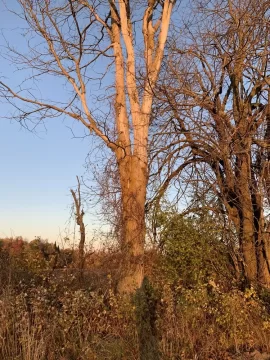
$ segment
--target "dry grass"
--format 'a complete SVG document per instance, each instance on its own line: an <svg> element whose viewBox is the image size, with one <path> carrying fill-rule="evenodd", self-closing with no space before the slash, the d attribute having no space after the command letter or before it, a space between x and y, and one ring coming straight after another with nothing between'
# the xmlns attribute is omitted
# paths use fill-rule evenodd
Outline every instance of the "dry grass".
<svg viewBox="0 0 270 360"><path fill-rule="evenodd" d="M235 287L230 288L226 285L212 281L188 287L176 283L172 284L160 270L158 266L158 256L150 253L147 271L154 289L144 294L144 298L128 299L115 296L112 278L108 273L112 273L114 278L117 274L117 254L102 254L98 256L86 272L83 284L79 283L74 269L58 270L43 275L39 270L37 277L33 272L21 267L21 263L7 262L0 269L1 290L0 295L0 360L159 360L216 360L232 359L235 354L242 354L247 351L259 350L270 353L270 337L269 294L264 294L264 303L252 288L242 292ZM151 348L144 349L148 335L145 331L152 332L153 352L151 356Z"/></svg>
<svg viewBox="0 0 270 360"><path fill-rule="evenodd" d="M115 296L111 288L93 291L85 290L70 291L66 286L63 288L52 281L48 286L29 287L23 291L17 292L7 287L1 296L0 319L0 360L91 360L150 359L139 354L138 332L141 326L136 319L136 304L132 301ZM193 359L225 359L230 354L256 349L270 352L270 318L262 303L256 296L255 292L243 293L235 289L225 294L217 289L210 289L204 286L194 289L173 289L168 285L164 285L158 302L156 324L160 360Z"/></svg>

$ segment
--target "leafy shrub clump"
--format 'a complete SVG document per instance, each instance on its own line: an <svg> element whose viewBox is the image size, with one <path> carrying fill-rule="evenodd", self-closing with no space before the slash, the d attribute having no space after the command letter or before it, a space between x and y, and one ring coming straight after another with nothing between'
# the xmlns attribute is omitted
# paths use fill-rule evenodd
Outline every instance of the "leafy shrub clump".
<svg viewBox="0 0 270 360"><path fill-rule="evenodd" d="M159 332L162 338L160 343L162 354L164 359L179 359L179 353L181 359L222 359L226 358L231 359L233 355L238 353L251 352L254 348L263 351L270 352L270 317L264 305L258 298L254 289L247 289L244 293L237 289L233 289L226 293L222 292L218 285L210 281L209 285L203 285L189 289L181 287L173 289L168 285L164 286L161 305L159 312L158 327Z"/></svg>
<svg viewBox="0 0 270 360"><path fill-rule="evenodd" d="M163 249L162 270L166 277L172 282L177 282L181 281L182 285L187 286L194 286L205 283L214 277L218 276L229 281L232 277L232 272L230 266L228 253L226 247L220 240L220 235L212 219L208 217L198 218L186 218L177 213L173 213L165 219L160 236Z"/></svg>

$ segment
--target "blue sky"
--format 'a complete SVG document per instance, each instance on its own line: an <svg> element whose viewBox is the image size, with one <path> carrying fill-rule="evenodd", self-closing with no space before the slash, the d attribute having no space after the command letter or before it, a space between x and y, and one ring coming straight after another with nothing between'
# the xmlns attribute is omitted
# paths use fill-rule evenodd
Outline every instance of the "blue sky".
<svg viewBox="0 0 270 360"><path fill-rule="evenodd" d="M1 169L0 174L0 237L22 235L30 240L37 236L47 238L51 241L59 240L59 233L63 232L70 214L70 206L72 201L69 189L76 184L76 175L83 175L85 158L90 148L90 138L80 139L74 139L69 127L78 135L83 133L83 126L69 119L64 121L59 118L46 120L46 132L41 126L35 135L24 129L16 122L5 119L5 115L10 113L11 108L0 100L0 163ZM22 24L16 17L5 10L4 6L1 1L0 10L0 24L6 38L14 45L23 49L23 43L20 28ZM13 87L26 75L22 72L16 72L5 59L1 58L0 76ZM59 88L56 84L49 82L43 84L44 96L47 92L52 96L58 96ZM3 46L4 42L0 33L0 54L4 52ZM85 222L92 223L92 218L88 217ZM9 5L17 3L12 1Z"/></svg>
<svg viewBox="0 0 270 360"><path fill-rule="evenodd" d="M78 137L84 134L84 127L73 120L57 118L46 120L46 132L43 127L38 128L37 134L26 131L17 123L4 118L12 112L8 105L0 99L0 164L1 168L0 177L0 237L11 236L23 236L30 240L37 236L47 238L51 241L59 241L59 232L64 236L64 230L70 214L70 207L72 200L69 189L76 184L76 175L83 175L85 171L85 159L92 146L92 142L89 137L74 139L70 127ZM20 52L27 52L27 39L23 34L22 28L26 26L25 22L6 10L5 6L1 0L0 5L0 54L0 79L16 90L18 90L18 85L28 76L29 72L18 71L5 56L5 39ZM54 78L45 76L39 83L33 82L33 86L39 86L39 94L44 99L65 100L68 88ZM92 106L98 114L108 109L98 102L94 104L94 98L103 92L112 79L110 73L102 82L103 89L99 89L99 82L91 83L87 90L93 101ZM89 234L91 234L91 229L100 224L96 216L90 215L86 218ZM93 70L101 74L106 66L105 60L98 59ZM17 1L13 0L6 0L6 4L15 11L19 9Z"/></svg>
<svg viewBox="0 0 270 360"><path fill-rule="evenodd" d="M38 132L39 137L23 129L15 122L11 124L8 120L1 119L0 126L0 162L1 166L0 187L0 236L21 235L30 239L38 235L53 241L58 239L59 231L63 231L69 218L70 205L72 201L69 189L76 184L76 174L82 175L85 169L83 168L85 157L89 149L89 140L72 139L70 130L58 119L47 121L47 133Z"/></svg>

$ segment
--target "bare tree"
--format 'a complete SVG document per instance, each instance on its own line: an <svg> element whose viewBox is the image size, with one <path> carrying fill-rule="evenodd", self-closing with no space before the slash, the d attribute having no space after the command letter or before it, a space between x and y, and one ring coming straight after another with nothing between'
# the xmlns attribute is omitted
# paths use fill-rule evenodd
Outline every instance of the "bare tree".
<svg viewBox="0 0 270 360"><path fill-rule="evenodd" d="M160 197L172 181L182 174L182 181L191 184L205 182L205 188L219 199L221 212L224 212L237 231L245 278L250 282L270 287L270 258L269 223L267 219L267 202L269 202L270 130L270 25L269 1L248 0L216 0L214 1L201 1L195 9L195 20L187 22L184 38L182 32L171 45L171 52L163 72L163 84L159 87L164 97L163 105L160 109L163 120L159 140L159 149L155 154L156 174L163 174L159 195ZM166 113L167 122L163 122Z"/></svg>
<svg viewBox="0 0 270 360"><path fill-rule="evenodd" d="M84 214L85 214L82 206L81 193L81 185L78 175L77 177L77 190L70 189L73 198L74 204L74 211L76 218L76 222L79 227L80 231L79 250L79 265L80 277L81 281L83 279L83 275L85 256L85 246L86 234L84 220Z"/></svg>
<svg viewBox="0 0 270 360"><path fill-rule="evenodd" d="M118 291L131 292L142 284L143 275L143 264L145 229L144 208L148 178L148 143L150 119L153 99L153 92L159 75L172 12L175 0L154 0L146 2L132 2L128 0L61 0L57 1L29 0L17 0L23 12L18 15L27 22L29 39L27 53L23 54L8 44L9 58L22 67L31 68L32 74L28 80L53 76L64 80L72 96L64 102L51 100L47 101L24 82L18 91L1 81L1 95L16 107L18 117L20 121L42 119L64 115L68 116L82 123L89 132L101 139L114 154L117 162L121 189L123 272ZM113 109L104 116L104 108L94 111L91 86L110 80L114 73L113 94L107 89L107 94L113 97ZM143 80L139 83L137 79L138 72ZM106 90L101 101L106 101ZM101 97L101 90L97 89L97 94ZM140 52L144 54L141 59Z"/></svg>

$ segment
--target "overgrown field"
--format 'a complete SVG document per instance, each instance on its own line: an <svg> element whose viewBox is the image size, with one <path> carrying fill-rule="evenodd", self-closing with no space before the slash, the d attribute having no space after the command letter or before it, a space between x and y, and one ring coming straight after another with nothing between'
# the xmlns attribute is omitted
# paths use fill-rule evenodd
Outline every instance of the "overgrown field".
<svg viewBox="0 0 270 360"><path fill-rule="evenodd" d="M237 275L230 257L216 235L203 225L198 226L191 221L175 218L175 222L162 233L165 240L161 249L153 246L146 252L146 271L147 275L142 286L133 297L120 296L115 292L120 255L117 249L108 251L102 250L86 255L85 268L83 277L77 269L77 250L61 250L56 246L38 239L28 243L20 239L5 239L1 241L0 260L0 360L46 360L143 359L167 360L186 359L252 359L252 355L260 354L262 360L270 350L270 295L267 291L247 285Z"/></svg>

